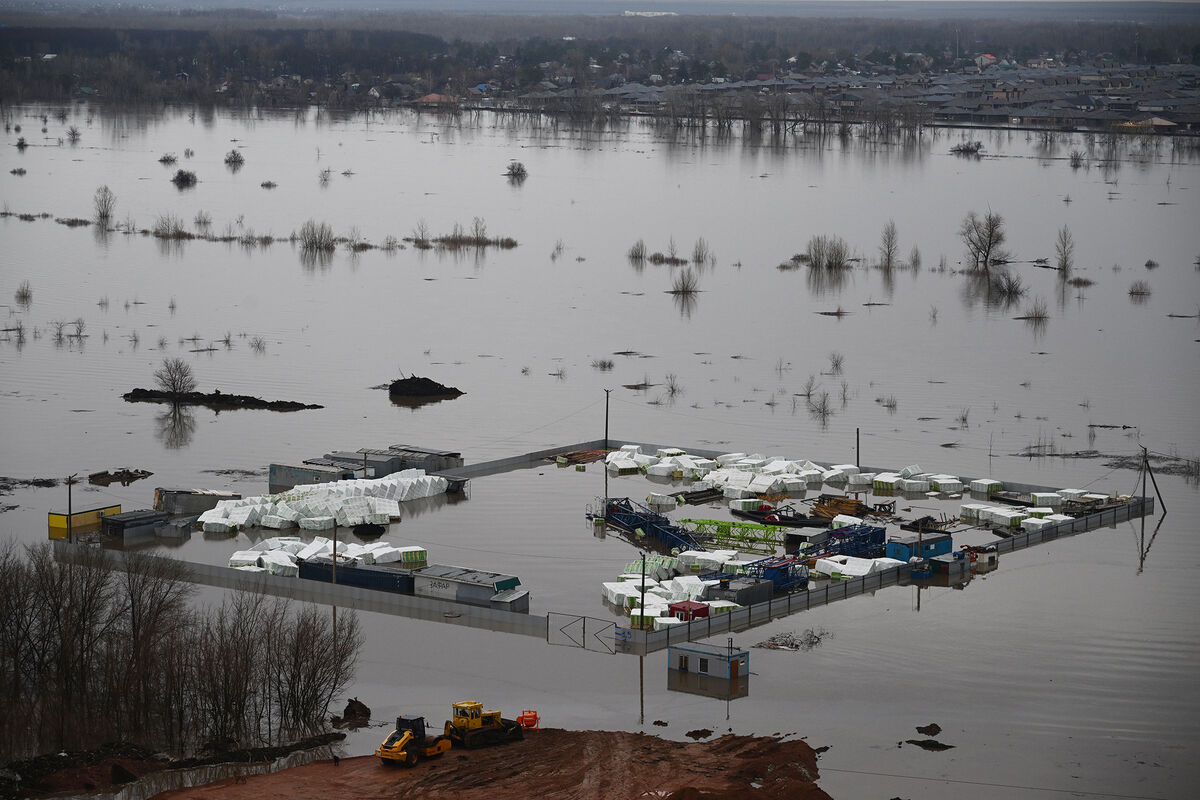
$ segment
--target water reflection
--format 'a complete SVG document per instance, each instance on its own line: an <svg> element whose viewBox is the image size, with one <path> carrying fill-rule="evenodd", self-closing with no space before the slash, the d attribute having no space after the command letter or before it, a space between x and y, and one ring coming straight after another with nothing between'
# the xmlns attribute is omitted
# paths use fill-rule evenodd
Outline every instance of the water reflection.
<svg viewBox="0 0 1200 800"><path fill-rule="evenodd" d="M690 320L697 303L698 292L671 292L673 303L678 311L681 318Z"/></svg>
<svg viewBox="0 0 1200 800"><path fill-rule="evenodd" d="M852 271L850 267L828 269L811 266L806 270L806 283L811 294L815 297L821 297L831 293L839 293L844 289Z"/></svg>
<svg viewBox="0 0 1200 800"><path fill-rule="evenodd" d="M184 406L172 405L170 409L156 415L157 437L167 449L173 450L185 448L190 444L196 428L196 420L192 410Z"/></svg>

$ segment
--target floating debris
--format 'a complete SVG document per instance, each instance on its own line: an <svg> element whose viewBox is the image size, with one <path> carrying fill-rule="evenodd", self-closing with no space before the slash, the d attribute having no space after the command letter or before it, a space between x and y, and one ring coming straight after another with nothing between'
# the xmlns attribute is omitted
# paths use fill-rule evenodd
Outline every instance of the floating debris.
<svg viewBox="0 0 1200 800"><path fill-rule="evenodd" d="M799 634L791 633L781 633L772 636L763 642L753 645L757 648L792 651L793 652L803 651L807 652L821 645L825 639L833 637L833 633L822 627L817 629L810 628Z"/></svg>

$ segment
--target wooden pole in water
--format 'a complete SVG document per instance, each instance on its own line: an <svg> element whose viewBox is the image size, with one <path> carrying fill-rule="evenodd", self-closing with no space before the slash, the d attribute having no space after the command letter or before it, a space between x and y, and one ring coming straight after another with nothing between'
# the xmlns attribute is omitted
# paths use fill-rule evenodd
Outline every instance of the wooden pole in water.
<svg viewBox="0 0 1200 800"><path fill-rule="evenodd" d="M68 491L68 504L67 527L67 539L69 543L73 543L72 532L72 489L77 473L68 476L66 480Z"/></svg>
<svg viewBox="0 0 1200 800"><path fill-rule="evenodd" d="M605 399L605 421L604 444L604 448L607 452L609 448L609 400L612 389L605 389L606 398Z"/></svg>

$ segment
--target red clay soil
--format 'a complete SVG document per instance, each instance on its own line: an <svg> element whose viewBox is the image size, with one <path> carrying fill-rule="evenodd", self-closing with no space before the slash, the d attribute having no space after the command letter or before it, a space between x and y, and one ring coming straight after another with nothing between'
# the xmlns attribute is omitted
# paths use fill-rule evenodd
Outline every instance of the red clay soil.
<svg viewBox="0 0 1200 800"><path fill-rule="evenodd" d="M812 782L818 777L815 752L804 741L782 741L771 738L728 735L706 743L679 743L648 735L621 732L545 730L529 733L524 741L478 750L454 750L410 769L385 766L373 755L342 760L337 768L327 760L269 775L246 777L241 784L232 779L205 786L159 794L160 800L327 800L338 797L353 797L359 800L389 800L393 798L420 798L424 800L460 800L464 797L486 797L490 800L526 800L531 797L570 800L661 798L680 800L813 800L830 797Z"/></svg>

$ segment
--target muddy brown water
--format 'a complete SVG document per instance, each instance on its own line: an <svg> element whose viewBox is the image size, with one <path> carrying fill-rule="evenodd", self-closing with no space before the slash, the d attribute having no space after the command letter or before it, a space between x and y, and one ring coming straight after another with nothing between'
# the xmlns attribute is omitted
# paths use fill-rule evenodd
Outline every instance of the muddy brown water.
<svg viewBox="0 0 1200 800"><path fill-rule="evenodd" d="M57 121L25 151L0 154L0 197L8 211L86 218L96 186L108 184L118 197L115 221L149 229L159 215L211 215L213 233L288 235L310 217L375 243L411 235L422 218L435 236L482 217L490 235L517 238L515 250L347 252L312 263L286 240L266 248L202 241L179 242L3 217L0 313L26 331L0 338L1 475L23 478L135 466L156 474L128 487L77 486L73 502L149 507L154 486L201 486L264 493L269 461L294 462L338 449L405 443L460 450L472 462L603 436L606 387L613 436L665 444L926 469L1064 487L1132 492L1137 473L1096 459L1017 458L1026 448L1200 456L1197 398L1200 283L1200 160L1162 140L1132 140L1112 151L1079 135L1048 144L1023 132L977 132L987 151L978 162L949 155L956 132L908 143L668 139L641 122L601 133L481 117L187 114L109 116L79 107L66 122L84 130L79 145L57 147ZM1200 695L1192 673L1199 654L1195 481L1159 475L1168 513L1142 562L1137 522L1004 556L999 571L952 590L901 588L891 588L735 635L738 646L813 627L834 634L808 653L752 649L750 695L730 702L666 690L666 656L606 656L488 632L364 613L368 639L353 690L382 721L405 712L440 720L451 700L474 696L509 713L534 707L557 727L644 730L679 739L692 729L806 736L823 753L821 785L834 796L1032 797L1062 794L1179 798L1199 783ZM473 480L467 499L417 502L385 538L428 546L434 560L513 572L531 589L534 608L607 616L598 587L639 554L619 538L593 539L582 513L605 490L602 473L544 466ZM1027 296L1011 307L988 303L963 275L957 227L967 210L1001 212ZM192 363L201 389L321 404L309 412L167 410L121 401L167 355ZM880 230L894 218L905 262L917 244L922 267L885 274L861 262L838 279L778 267L818 234L840 234L864 263L877 260ZM27 543L45 538L45 511L66 505L62 488L19 488L1 500L0 534ZM666 293L680 268L630 265L624 254L635 241L688 258L702 236L716 259L694 268L702 288L689 304ZM414 373L463 389L463 397L413 408L393 405L377 385ZM1054 256L1055 233L1070 227L1081 289L1028 262ZM169 552L216 564L248 541L195 536ZM798 394L811 373L829 395L830 415L812 415ZM933 720L952 751L928 752L902 743ZM611 492L638 497L661 488L641 478L619 478ZM86 338L55 341L53 322L84 319ZM349 753L369 753L386 730L352 733ZM1013 320L1041 297L1049 309L1044 326ZM167 180L178 166L197 171L199 185L181 192ZM501 174L514 157L527 165L529 180L515 188ZM16 107L11 119L36 132L41 108ZM1153 294L1137 303L1127 294L1133 280L1147 280ZM956 507L912 499L914 516ZM235 174L221 162L237 146L247 161ZM34 291L27 309L13 297L23 279ZM1088 169L1070 169L1071 149L1088 152ZM829 375L833 351L844 355L841 375ZM181 160L169 170L156 162L167 151Z"/></svg>

